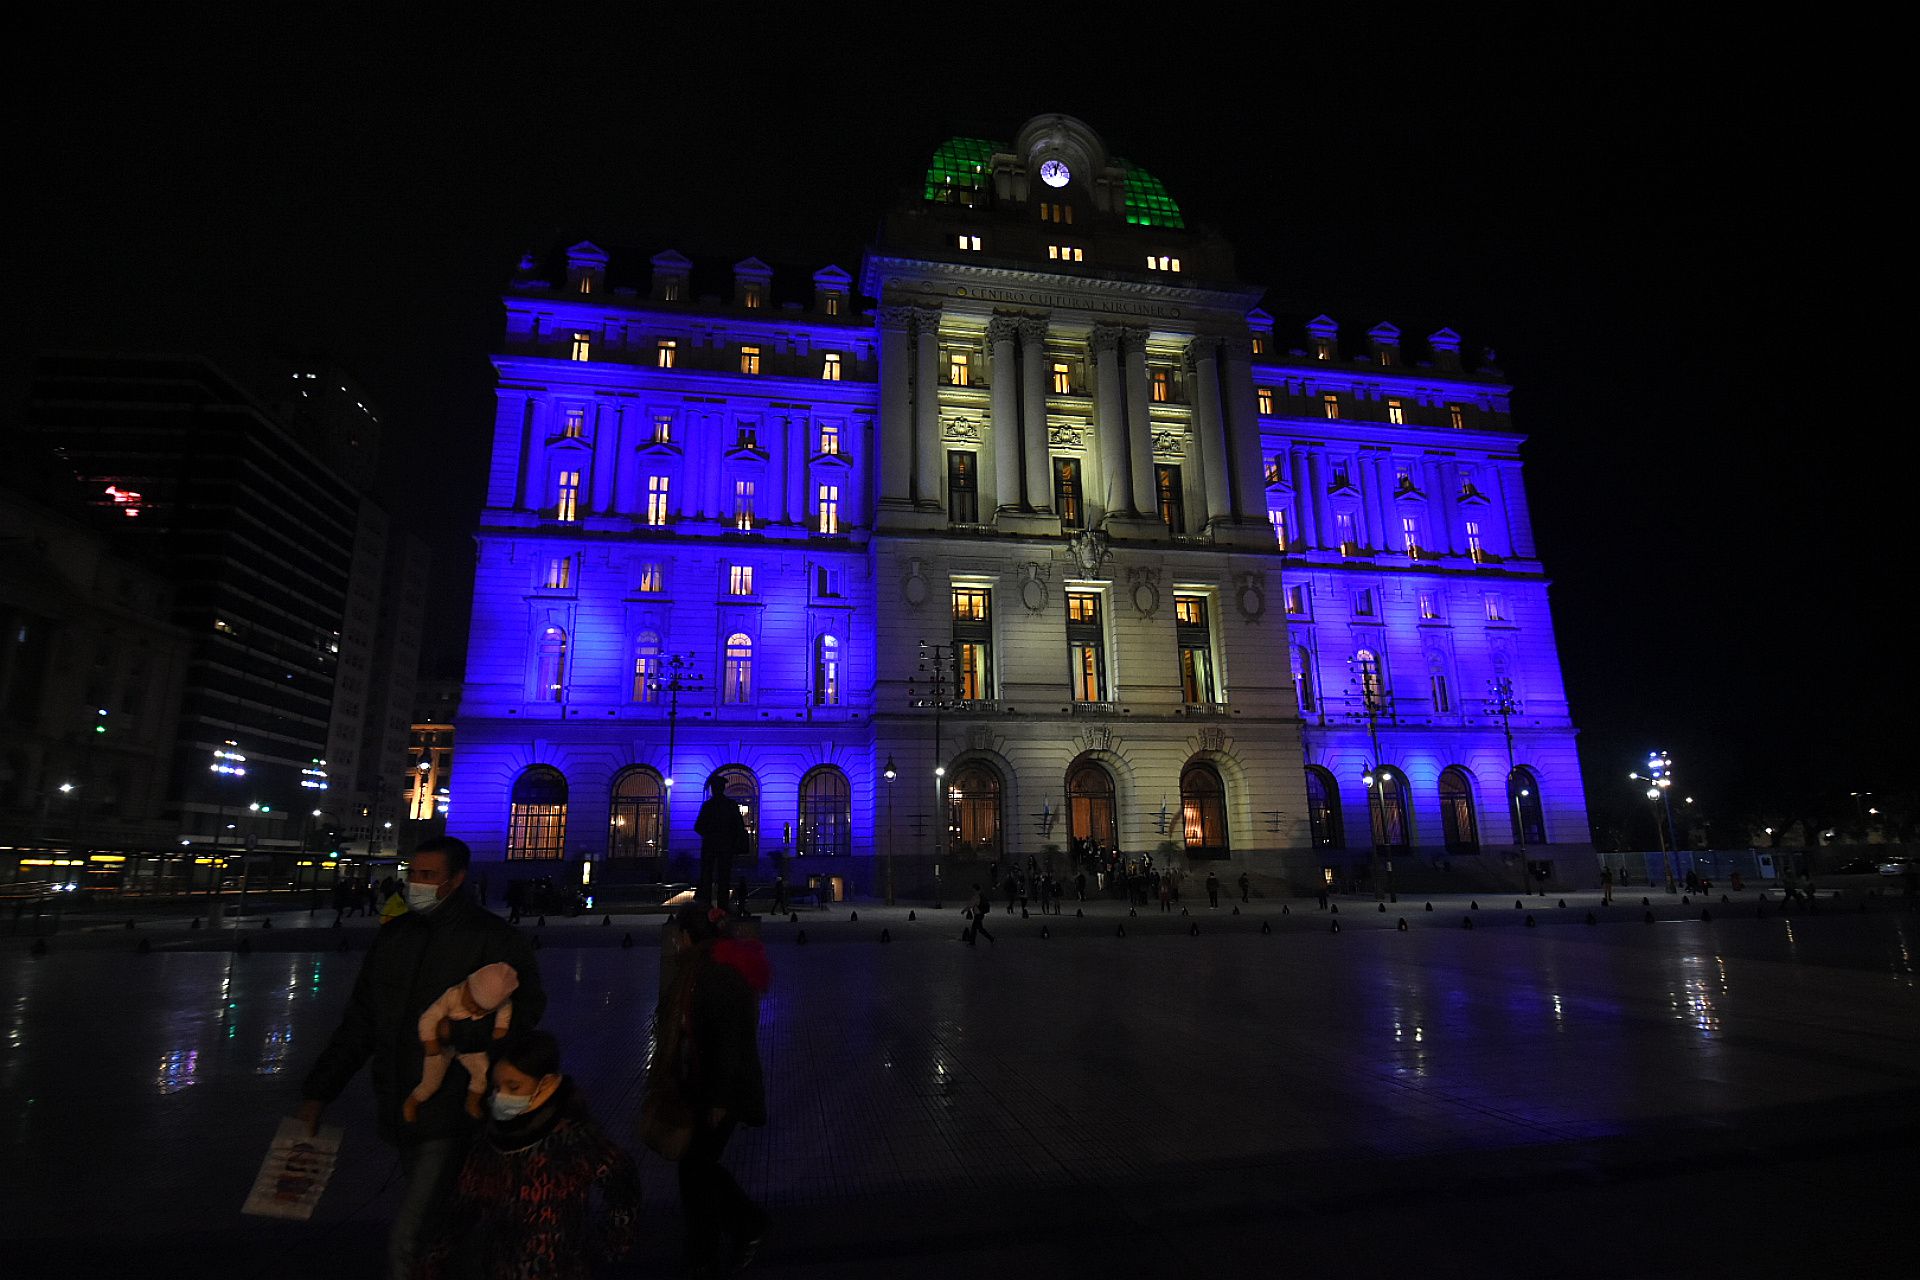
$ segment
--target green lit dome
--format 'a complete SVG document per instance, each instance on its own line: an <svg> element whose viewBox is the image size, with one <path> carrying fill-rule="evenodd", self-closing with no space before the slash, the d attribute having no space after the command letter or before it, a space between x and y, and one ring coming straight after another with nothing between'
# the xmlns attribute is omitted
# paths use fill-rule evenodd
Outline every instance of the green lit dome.
<svg viewBox="0 0 1920 1280"><path fill-rule="evenodd" d="M930 202L972 204L972 196L987 185L993 156L1014 150L1007 142L971 137L948 138L935 152L926 170L924 198ZM1130 224L1150 227L1185 228L1180 208L1155 176L1116 157L1113 163L1124 171L1125 220Z"/></svg>

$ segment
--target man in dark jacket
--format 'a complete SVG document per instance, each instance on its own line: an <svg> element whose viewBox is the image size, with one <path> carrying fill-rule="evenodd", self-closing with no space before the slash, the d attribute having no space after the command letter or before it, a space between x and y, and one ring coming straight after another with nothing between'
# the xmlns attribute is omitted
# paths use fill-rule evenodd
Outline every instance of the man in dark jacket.
<svg viewBox="0 0 1920 1280"><path fill-rule="evenodd" d="M763 946L756 940L721 937L712 913L696 903L682 907L675 916L676 975L659 1016L664 1027L670 1020L680 1033L677 1084L694 1118L694 1133L678 1164L678 1181L686 1220L689 1267L694 1276L722 1274L719 1244L723 1232L735 1241L730 1270L752 1261L767 1233L767 1213L748 1197L720 1160L737 1124L761 1126L767 1122L763 1072L756 1043L760 997L769 987L770 969Z"/></svg>
<svg viewBox="0 0 1920 1280"><path fill-rule="evenodd" d="M726 797L724 779L716 774L707 783L708 798L704 801L696 817L695 829L701 840L701 857L698 902L703 906L725 908L732 881L732 867L736 857L743 862L749 857L748 836L738 803Z"/></svg>
<svg viewBox="0 0 1920 1280"><path fill-rule="evenodd" d="M397 1280L412 1275L417 1260L426 1254L466 1152L473 1124L465 1109L468 1076L457 1060L449 1065L440 1091L421 1105L414 1123L402 1122L401 1103L421 1078L423 1051L418 1032L418 1018L440 996L482 966L502 961L514 967L519 984L514 996L513 1030L531 1029L547 1004L532 949L518 932L478 905L465 885L470 852L464 841L447 837L426 840L412 856L406 889L410 910L379 930L364 961L342 1021L302 1085L301 1118L317 1128L322 1111L370 1058L380 1136L398 1146L406 1182L389 1237L389 1274Z"/></svg>

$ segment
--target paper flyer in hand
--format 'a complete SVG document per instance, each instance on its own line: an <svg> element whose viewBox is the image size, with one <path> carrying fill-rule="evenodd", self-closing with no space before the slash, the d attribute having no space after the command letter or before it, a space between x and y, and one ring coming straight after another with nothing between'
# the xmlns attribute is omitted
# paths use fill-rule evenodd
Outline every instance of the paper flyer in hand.
<svg viewBox="0 0 1920 1280"><path fill-rule="evenodd" d="M342 1132L337 1126L322 1126L317 1133L309 1134L307 1124L293 1116L282 1119L242 1210L244 1214L309 1220L335 1168Z"/></svg>

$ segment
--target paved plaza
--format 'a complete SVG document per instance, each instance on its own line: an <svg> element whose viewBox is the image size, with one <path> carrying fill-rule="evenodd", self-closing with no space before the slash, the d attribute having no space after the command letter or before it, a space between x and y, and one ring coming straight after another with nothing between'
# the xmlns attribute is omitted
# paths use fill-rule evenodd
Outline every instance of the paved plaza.
<svg viewBox="0 0 1920 1280"><path fill-rule="evenodd" d="M1910 1263L1920 1093L1919 918L1891 900L1836 902L1790 916L1744 901L1683 904L1655 893L1652 925L1635 895L1585 923L1594 898L1464 901L1340 902L1339 927L1310 901L1168 915L1102 901L1084 919L994 916L995 944L962 945L959 911L843 906L764 924L776 978L761 1018L772 1124L736 1139L729 1161L776 1215L761 1272L767 1276L1266 1275L1691 1276L1725 1272L1839 1274L1866 1263ZM297 913L216 938L173 922L62 932L36 957L25 934L0 935L6 1043L0 1069L5 1187L0 1276L321 1277L377 1274L398 1161L375 1137L364 1074L328 1115L348 1128L341 1172L310 1225L244 1218L237 1212L270 1135L341 1009L373 928ZM536 925L550 1012L573 1073L609 1130L626 1137L635 1114L660 957L657 917L629 915ZM643 1152L646 1240L632 1275L678 1274L679 1222L671 1168Z"/></svg>

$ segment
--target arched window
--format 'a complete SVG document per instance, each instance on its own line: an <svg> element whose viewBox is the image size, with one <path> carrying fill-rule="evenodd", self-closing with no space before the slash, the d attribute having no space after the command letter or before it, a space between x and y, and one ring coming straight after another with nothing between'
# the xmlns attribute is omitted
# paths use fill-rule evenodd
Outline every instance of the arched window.
<svg viewBox="0 0 1920 1280"><path fill-rule="evenodd" d="M1391 848L1409 848L1410 836L1407 818L1406 784L1403 776L1391 768L1382 768L1374 772L1370 800L1372 830L1376 847Z"/></svg>
<svg viewBox="0 0 1920 1280"><path fill-rule="evenodd" d="M981 761L971 761L958 768L950 777L948 788L949 810L948 848L951 857L988 863L1002 856L1001 784L996 771Z"/></svg>
<svg viewBox="0 0 1920 1280"><path fill-rule="evenodd" d="M1509 779L1509 817L1514 826L1516 843L1528 845L1541 845L1546 843L1542 805L1537 780L1526 767L1515 767Z"/></svg>
<svg viewBox="0 0 1920 1280"><path fill-rule="evenodd" d="M1071 769L1066 780L1069 808L1069 833L1082 853L1091 842L1106 850L1116 846L1115 791L1113 779L1105 768L1091 761L1082 761Z"/></svg>
<svg viewBox="0 0 1920 1280"><path fill-rule="evenodd" d="M1445 845L1450 852L1472 852L1478 850L1479 844L1469 782L1464 772L1455 766L1442 771L1439 781L1439 796Z"/></svg>
<svg viewBox="0 0 1920 1280"><path fill-rule="evenodd" d="M739 806L747 830L749 850L754 858L758 857L759 790L757 780L751 771L739 765L730 765L718 770L716 774L723 782L724 794Z"/></svg>
<svg viewBox="0 0 1920 1280"><path fill-rule="evenodd" d="M815 655L814 704L821 706L833 706L840 704L840 642L833 634L823 634L816 639Z"/></svg>
<svg viewBox="0 0 1920 1280"><path fill-rule="evenodd" d="M1328 771L1317 766L1308 766L1305 771L1311 838L1315 847L1343 847L1336 781Z"/></svg>
<svg viewBox="0 0 1920 1280"><path fill-rule="evenodd" d="M752 689L752 639L744 633L736 632L727 638L725 649L722 701L729 704L744 704L750 701Z"/></svg>
<svg viewBox="0 0 1920 1280"><path fill-rule="evenodd" d="M657 857L662 853L662 844L665 790L662 781L653 770L641 766L623 770L615 779L611 792L607 856L614 858Z"/></svg>
<svg viewBox="0 0 1920 1280"><path fill-rule="evenodd" d="M1315 712L1315 694L1311 652L1305 646L1293 646L1291 650L1292 666L1292 676L1296 691L1298 709L1303 713Z"/></svg>
<svg viewBox="0 0 1920 1280"><path fill-rule="evenodd" d="M1358 685L1364 704L1372 707L1377 711L1384 707L1384 676L1380 661L1374 651L1363 649L1356 652L1354 660Z"/></svg>
<svg viewBox="0 0 1920 1280"><path fill-rule="evenodd" d="M1195 761L1188 764L1180 776L1186 850L1188 858L1225 858L1229 852L1224 786L1218 773L1210 763Z"/></svg>
<svg viewBox="0 0 1920 1280"><path fill-rule="evenodd" d="M662 671L662 648L659 633L649 630L640 632L635 641L632 698L635 703L652 703L658 698L658 684Z"/></svg>
<svg viewBox="0 0 1920 1280"><path fill-rule="evenodd" d="M799 801L800 826L797 853L801 856L845 856L851 852L851 801L849 783L838 768L823 766L810 771L802 780Z"/></svg>
<svg viewBox="0 0 1920 1280"><path fill-rule="evenodd" d="M506 856L509 860L558 859L564 855L568 788L564 776L554 767L539 765L524 770L512 788Z"/></svg>
<svg viewBox="0 0 1920 1280"><path fill-rule="evenodd" d="M564 701L567 652L567 634L558 625L547 625L541 633L538 649L535 694L536 701Z"/></svg>

